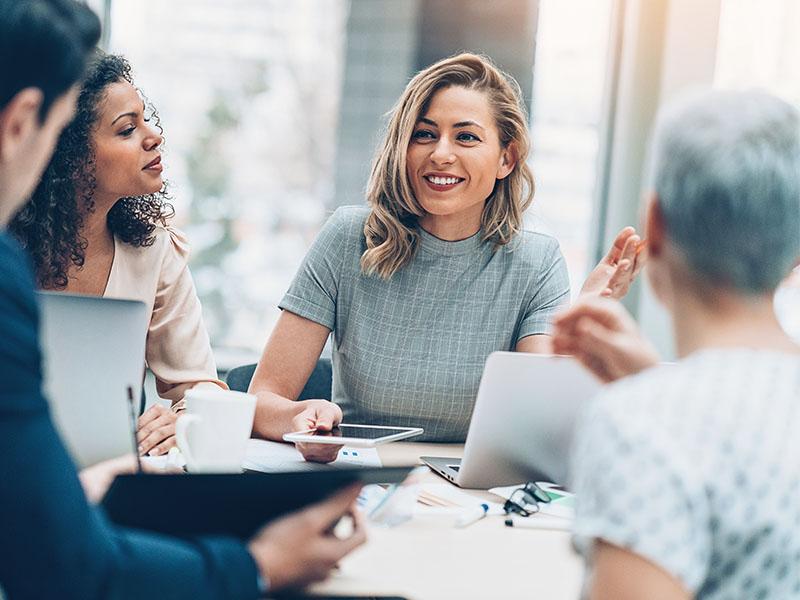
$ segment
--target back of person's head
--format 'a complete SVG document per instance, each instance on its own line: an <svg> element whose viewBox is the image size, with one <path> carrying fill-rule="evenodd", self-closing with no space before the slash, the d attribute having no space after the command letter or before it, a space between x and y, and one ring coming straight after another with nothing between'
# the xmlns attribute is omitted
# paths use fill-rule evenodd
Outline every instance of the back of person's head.
<svg viewBox="0 0 800 600"><path fill-rule="evenodd" d="M488 57L470 53L463 53L439 61L417 73L411 80L390 113L388 126L373 163L366 197L372 209L365 231L368 247L362 259L362 267L367 273L375 272L386 279L413 258L416 240L415 221L426 213L415 197L406 172L407 152L417 122L426 113L435 94L448 87L460 87L485 93L495 120L502 148L513 146L515 166L508 176L497 181L494 190L487 200L482 217L482 236L499 246L506 244L522 229L522 215L533 199L534 179L526 161L530 147L526 113L519 85L513 77L500 70Z"/></svg>
<svg viewBox="0 0 800 600"><path fill-rule="evenodd" d="M673 104L659 116L653 143L652 183L663 216L666 235L678 250L693 273L710 284L748 295L772 292L790 271L800 255L800 112L787 103L764 92L717 92L693 94Z"/></svg>
<svg viewBox="0 0 800 600"><path fill-rule="evenodd" d="M84 3L73 0L0 0L0 55L3 64L0 70L0 111L24 88L38 88L44 94L39 116L44 119L52 103L81 78L88 51L99 41L100 25L98 18Z"/></svg>

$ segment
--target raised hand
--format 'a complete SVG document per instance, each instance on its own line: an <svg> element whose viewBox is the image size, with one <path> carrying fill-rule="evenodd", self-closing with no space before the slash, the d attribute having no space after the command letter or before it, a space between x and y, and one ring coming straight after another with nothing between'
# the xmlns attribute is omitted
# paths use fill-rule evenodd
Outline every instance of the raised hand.
<svg viewBox="0 0 800 600"><path fill-rule="evenodd" d="M587 277L581 290L581 296L600 296L619 299L625 296L633 282L646 262L646 241L641 240L633 227L625 227L618 234L610 250Z"/></svg>
<svg viewBox="0 0 800 600"><path fill-rule="evenodd" d="M573 355L602 380L608 382L636 373L659 362L659 355L655 349L641 334L634 320L620 303L609 298L593 297L585 297L556 317L554 323L553 348L556 353Z"/></svg>

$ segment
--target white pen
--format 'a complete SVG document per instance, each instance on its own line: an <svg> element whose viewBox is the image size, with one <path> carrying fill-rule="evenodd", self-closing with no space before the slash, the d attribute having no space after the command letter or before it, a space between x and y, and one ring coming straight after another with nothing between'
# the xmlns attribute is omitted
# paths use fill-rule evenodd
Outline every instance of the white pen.
<svg viewBox="0 0 800 600"><path fill-rule="evenodd" d="M483 503L478 506L467 510L462 514L459 517L456 521L455 526L461 528L466 527L485 517L489 509L489 504Z"/></svg>
<svg viewBox="0 0 800 600"><path fill-rule="evenodd" d="M567 531L571 530L572 520L564 518L545 515L534 515L536 516L524 517L509 516L505 520L505 525L509 527L522 528L552 530L560 530Z"/></svg>

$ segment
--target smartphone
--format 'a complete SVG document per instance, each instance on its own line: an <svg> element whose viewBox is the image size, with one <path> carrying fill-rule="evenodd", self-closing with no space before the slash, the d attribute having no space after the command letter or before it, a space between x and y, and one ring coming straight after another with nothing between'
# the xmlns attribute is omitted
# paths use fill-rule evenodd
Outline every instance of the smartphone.
<svg viewBox="0 0 800 600"><path fill-rule="evenodd" d="M362 425L341 424L331 431L324 431L311 430L288 433L283 436L284 441L296 443L315 443L345 445L353 447L373 447L390 442L406 439L423 433L423 428L394 427Z"/></svg>

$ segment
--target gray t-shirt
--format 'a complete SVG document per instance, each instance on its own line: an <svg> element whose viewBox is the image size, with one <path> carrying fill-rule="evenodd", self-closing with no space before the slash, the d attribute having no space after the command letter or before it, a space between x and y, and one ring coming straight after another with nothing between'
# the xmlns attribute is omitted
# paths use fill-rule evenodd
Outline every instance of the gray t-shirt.
<svg viewBox="0 0 800 600"><path fill-rule="evenodd" d="M800 435L800 356L745 348L700 350L676 364L654 368L606 387L582 417L573 454L573 485L577 500L574 530L576 547L590 559L594 540L599 538L638 554L678 579L693 596L703 599L800 599Z"/></svg>
<svg viewBox="0 0 800 600"><path fill-rule="evenodd" d="M399 426L420 426L426 430L420 441L464 441L484 364L491 351L514 349L518 340L529 335L548 333L553 314L569 299L569 286L567 270L557 242L550 236L524 231L515 241L493 253L491 243L482 243L478 234L462 241L446 242L423 231L414 259L387 281L361 273L360 258L366 248L363 227L370 210L366 207L341 207L330 217L304 260L280 307L332 329L333 400L343 408L345 422Z"/></svg>

